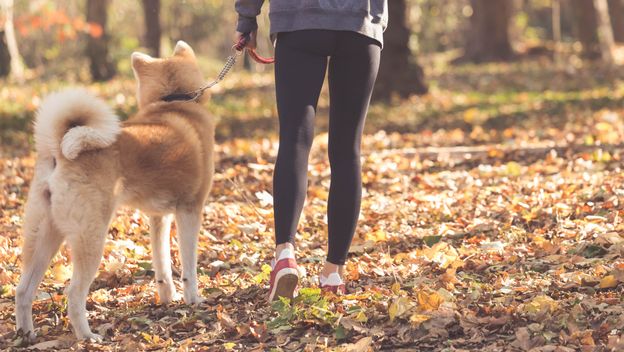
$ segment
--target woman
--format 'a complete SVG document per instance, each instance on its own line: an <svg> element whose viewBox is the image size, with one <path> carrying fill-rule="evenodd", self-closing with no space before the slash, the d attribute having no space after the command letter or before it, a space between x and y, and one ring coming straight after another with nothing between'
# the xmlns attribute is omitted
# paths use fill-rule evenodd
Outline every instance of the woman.
<svg viewBox="0 0 624 352"><path fill-rule="evenodd" d="M339 294L344 292L343 269L359 216L361 197L360 143L363 127L379 65L384 31L387 25L387 0L270 0L271 37L276 40L275 82L279 123L279 148L274 174L273 187L276 248L275 259L271 275L269 300L285 297L292 298L299 280L295 257L294 238L306 195L308 157L314 134L314 119L319 96L327 68L330 94L329 153L331 180L328 203L328 253L325 264L319 276L321 289ZM252 39L247 47L255 48L257 17L265 0L236 0L235 7L239 15L237 31L239 36L250 34Z"/></svg>

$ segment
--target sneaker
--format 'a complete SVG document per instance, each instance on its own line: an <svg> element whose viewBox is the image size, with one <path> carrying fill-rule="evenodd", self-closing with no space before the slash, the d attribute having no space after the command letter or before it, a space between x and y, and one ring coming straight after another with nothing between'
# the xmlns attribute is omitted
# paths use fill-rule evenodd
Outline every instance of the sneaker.
<svg viewBox="0 0 624 352"><path fill-rule="evenodd" d="M272 261L272 270L270 276L269 302L277 300L281 297L292 299L295 294L299 279L299 275L293 249L287 248L282 250L277 261Z"/></svg>
<svg viewBox="0 0 624 352"><path fill-rule="evenodd" d="M346 292L346 287L344 282L338 273L333 272L327 277L320 275L319 278L321 290L324 292L331 292L337 295L344 295Z"/></svg>

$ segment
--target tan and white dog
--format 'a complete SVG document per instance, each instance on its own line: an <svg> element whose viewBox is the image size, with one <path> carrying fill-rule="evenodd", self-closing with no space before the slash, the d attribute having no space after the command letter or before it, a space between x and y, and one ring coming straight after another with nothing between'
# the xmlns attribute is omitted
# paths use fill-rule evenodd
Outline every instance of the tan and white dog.
<svg viewBox="0 0 624 352"><path fill-rule="evenodd" d="M158 59L139 53L132 53L132 66L138 82L138 113L123 124L104 102L82 89L74 89L52 94L44 100L36 117L35 140L38 154L26 208L24 231L25 241L22 254L23 268L16 294L16 326L30 342L35 338L32 316L32 304L36 290L61 243L66 240L70 248L73 273L66 291L68 298L68 315L76 336L81 339L102 339L90 330L86 315L86 304L89 288L98 270L110 221L116 209L122 205L139 208L149 216L153 261L160 302L170 302L176 295L172 275L169 240L170 225L175 215L181 256L184 301L189 304L200 303L196 273L198 234L201 226L203 206L211 187L214 165L213 154L214 128L213 121L199 101L162 101L163 96L196 90L204 84L193 50L185 42L177 42L172 58Z"/></svg>

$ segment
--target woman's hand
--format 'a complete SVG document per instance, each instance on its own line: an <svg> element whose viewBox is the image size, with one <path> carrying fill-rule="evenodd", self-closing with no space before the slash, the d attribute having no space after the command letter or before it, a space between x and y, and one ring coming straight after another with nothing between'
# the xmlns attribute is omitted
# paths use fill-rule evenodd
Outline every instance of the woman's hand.
<svg viewBox="0 0 624 352"><path fill-rule="evenodd" d="M257 43L256 36L257 38L257 31L254 31L249 34L248 41L246 45L247 48L252 49L256 49ZM245 36L245 34L240 32L236 32L237 36L237 41L239 41L240 43L241 38Z"/></svg>

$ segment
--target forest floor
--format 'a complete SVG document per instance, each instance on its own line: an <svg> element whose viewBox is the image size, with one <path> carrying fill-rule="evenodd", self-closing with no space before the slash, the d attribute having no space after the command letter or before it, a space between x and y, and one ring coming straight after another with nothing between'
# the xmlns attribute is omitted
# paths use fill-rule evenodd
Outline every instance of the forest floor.
<svg viewBox="0 0 624 352"><path fill-rule="evenodd" d="M269 263L273 251L271 176L277 146L271 75L234 73L215 91L208 107L217 119L218 161L213 190L205 208L199 255L199 281L205 302L198 306L157 304L151 266L147 218L132 209L121 209L111 225L102 264L87 302L92 330L106 336L103 343L76 342L68 324L63 290L71 274L70 251L65 247L54 259L37 296L33 311L38 336L35 348L54 350L132 351L137 350L283 351L364 350L409 351L624 351L624 177L621 172L624 155L624 69L575 64L559 69L543 58L512 63L455 67L427 65L431 94L372 106L363 142L364 192L360 221L347 266L348 296L322 295L314 284L325 254L329 167L327 157L327 93L321 97L317 135L311 155L308 198L297 236L299 263L306 272L299 298L269 306L266 302ZM21 349L22 340L14 331L14 294L20 271L20 252L23 209L35 163L29 124L42 94L67 84L60 81L18 88L7 84L0 88L0 206L0 350ZM113 104L122 117L137 109L130 77L91 87ZM179 269L177 242L172 236L173 265Z"/></svg>

